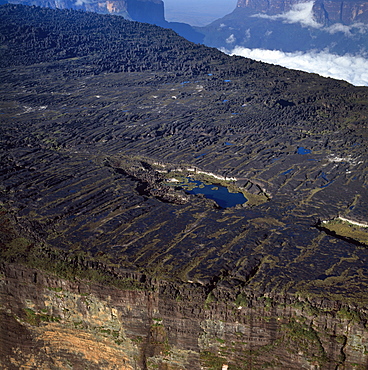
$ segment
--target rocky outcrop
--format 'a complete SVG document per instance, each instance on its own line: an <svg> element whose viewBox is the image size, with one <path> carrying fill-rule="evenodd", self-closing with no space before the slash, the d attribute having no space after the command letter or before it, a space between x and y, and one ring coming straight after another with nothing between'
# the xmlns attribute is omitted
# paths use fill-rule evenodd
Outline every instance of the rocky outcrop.
<svg viewBox="0 0 368 370"><path fill-rule="evenodd" d="M347 25L359 22L368 23L368 1L346 1L346 2L335 0L316 0L313 9L315 19L321 24L327 25L335 23L341 23ZM289 11L290 11L295 4L307 1L289 0L273 0L269 1L263 0L238 0L237 7L248 9L255 12L264 13L270 15L274 15Z"/></svg>

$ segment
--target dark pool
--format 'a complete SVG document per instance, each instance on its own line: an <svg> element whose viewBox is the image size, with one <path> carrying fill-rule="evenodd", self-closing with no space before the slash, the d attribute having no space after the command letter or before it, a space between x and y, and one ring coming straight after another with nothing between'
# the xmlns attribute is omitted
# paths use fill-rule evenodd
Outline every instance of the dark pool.
<svg viewBox="0 0 368 370"><path fill-rule="evenodd" d="M213 200L222 208L226 208L233 207L239 204L247 203L247 198L241 193L230 193L226 187L217 185L206 185L199 181L188 178L189 188L191 190L186 190L187 186L184 184L181 185L184 190L191 194L203 194L207 198ZM194 184L196 187L192 188Z"/></svg>
<svg viewBox="0 0 368 370"><path fill-rule="evenodd" d="M297 149L297 153L301 155L304 155L312 153L313 152L309 149L307 149L303 147L298 147Z"/></svg>

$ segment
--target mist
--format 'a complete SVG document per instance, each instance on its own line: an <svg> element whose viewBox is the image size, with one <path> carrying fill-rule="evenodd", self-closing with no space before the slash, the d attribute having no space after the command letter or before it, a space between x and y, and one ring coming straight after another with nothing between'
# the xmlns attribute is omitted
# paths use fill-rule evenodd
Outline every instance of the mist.
<svg viewBox="0 0 368 370"><path fill-rule="evenodd" d="M329 77L340 80L344 80L356 86L368 86L368 59L362 56L355 56L347 54L342 56L333 54L326 52L298 52L288 53L276 50L252 49L241 47L235 47L233 50L224 52L233 55L237 55L268 63L282 66L290 69L299 70L312 73L316 73L325 77Z"/></svg>
<svg viewBox="0 0 368 370"><path fill-rule="evenodd" d="M275 15L257 14L253 16L256 17L274 20L281 20L287 23L300 23L304 26L309 26L317 28L321 27L315 20L313 14L313 9L314 1L310 1L305 3L298 3L293 5L291 10L286 12Z"/></svg>

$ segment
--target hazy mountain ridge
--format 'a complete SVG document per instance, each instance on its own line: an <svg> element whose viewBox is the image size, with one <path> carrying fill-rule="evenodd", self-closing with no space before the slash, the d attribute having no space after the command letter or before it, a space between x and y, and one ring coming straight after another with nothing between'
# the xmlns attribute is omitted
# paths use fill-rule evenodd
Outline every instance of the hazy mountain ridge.
<svg viewBox="0 0 368 370"><path fill-rule="evenodd" d="M131 20L150 23L162 23L165 21L164 16L164 4L162 0L112 0L100 1L68 0L16 0L12 1L9 1L9 3L52 8L53 9L70 9L87 11L102 14L110 14L119 15Z"/></svg>
<svg viewBox="0 0 368 370"><path fill-rule="evenodd" d="M331 0L318 0L313 2L313 11L316 21L324 25L330 25L334 23L341 23L345 25L350 25L357 22L368 23L368 1L357 1L351 0L347 1ZM310 2L311 1L289 0L273 0L269 1L259 0L239 0L236 7L247 9L259 13L270 15L274 15L289 11L297 4Z"/></svg>

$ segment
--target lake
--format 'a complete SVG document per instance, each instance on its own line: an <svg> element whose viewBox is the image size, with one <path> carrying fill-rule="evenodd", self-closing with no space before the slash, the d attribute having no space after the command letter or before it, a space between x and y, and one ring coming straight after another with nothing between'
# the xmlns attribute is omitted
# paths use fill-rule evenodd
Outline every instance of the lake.
<svg viewBox="0 0 368 370"><path fill-rule="evenodd" d="M241 193L231 193L226 187L212 184L208 185L205 184L200 181L194 180L187 177L188 183L179 184L187 193L192 194L203 194L207 198L213 200L222 208L226 208L233 207L239 204L247 203L247 198Z"/></svg>

